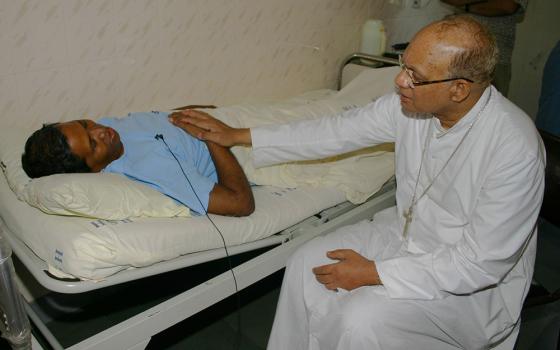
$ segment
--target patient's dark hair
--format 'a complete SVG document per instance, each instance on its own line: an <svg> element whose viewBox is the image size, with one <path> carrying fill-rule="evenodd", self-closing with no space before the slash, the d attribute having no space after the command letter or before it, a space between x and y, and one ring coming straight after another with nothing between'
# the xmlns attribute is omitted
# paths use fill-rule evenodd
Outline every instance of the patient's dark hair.
<svg viewBox="0 0 560 350"><path fill-rule="evenodd" d="M65 136L57 126L58 122L51 124L46 124L40 129L34 132L26 141L24 153L21 158L23 168L29 177L34 178L62 173L88 173L92 171L85 162L85 161L72 153Z"/></svg>

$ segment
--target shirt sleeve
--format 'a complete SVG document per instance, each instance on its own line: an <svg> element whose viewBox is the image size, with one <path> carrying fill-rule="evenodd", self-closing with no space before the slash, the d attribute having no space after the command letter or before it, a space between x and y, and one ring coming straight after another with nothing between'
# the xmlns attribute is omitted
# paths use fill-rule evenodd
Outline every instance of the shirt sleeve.
<svg viewBox="0 0 560 350"><path fill-rule="evenodd" d="M379 275L391 298L438 299L450 294L469 294L497 284L509 273L520 260L525 249L533 234L541 203L544 187L544 163L542 155L528 154L523 149L522 143L511 142L506 148L506 152L500 152L494 160L496 167L485 182L470 220L463 230L462 238L455 245L442 245L431 253L409 255L376 262Z"/></svg>
<svg viewBox="0 0 560 350"><path fill-rule="evenodd" d="M104 171L114 172L123 174L132 179L143 183L168 196L199 214L205 214L207 210L209 201L210 194L215 184L214 180L203 174L198 171L195 165L188 161L179 157L179 163L169 155L166 150L159 153L155 147L150 149L146 149L144 153L144 161L133 162L129 160L125 160L126 164L119 167L111 166Z"/></svg>
<svg viewBox="0 0 560 350"><path fill-rule="evenodd" d="M375 101L363 107L350 110L334 116L302 121L281 125L275 125L252 128L251 133L253 148L253 160L255 167L260 167L289 161L319 159L348 152L381 143L394 141L396 129L395 118L398 114L395 109L400 107L397 95L393 93L382 97Z"/></svg>
<svg viewBox="0 0 560 350"><path fill-rule="evenodd" d="M215 185L214 181L201 173L193 166L181 160L182 171L177 162L169 160L166 166L162 167L158 167L159 171L155 169L153 177L156 178L151 185L159 191L163 193L188 207L192 210L199 214L206 214L208 207L210 194ZM162 172L161 169L167 169Z"/></svg>

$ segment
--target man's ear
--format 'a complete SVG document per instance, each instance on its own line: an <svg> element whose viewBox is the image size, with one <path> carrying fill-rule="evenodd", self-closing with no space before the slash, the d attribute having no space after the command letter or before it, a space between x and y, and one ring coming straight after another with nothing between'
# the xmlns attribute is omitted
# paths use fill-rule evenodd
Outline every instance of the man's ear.
<svg viewBox="0 0 560 350"><path fill-rule="evenodd" d="M450 90L450 98L453 102L460 103L464 101L464 100L468 98L471 92L471 84L464 80L460 79L455 81L454 81L452 86Z"/></svg>

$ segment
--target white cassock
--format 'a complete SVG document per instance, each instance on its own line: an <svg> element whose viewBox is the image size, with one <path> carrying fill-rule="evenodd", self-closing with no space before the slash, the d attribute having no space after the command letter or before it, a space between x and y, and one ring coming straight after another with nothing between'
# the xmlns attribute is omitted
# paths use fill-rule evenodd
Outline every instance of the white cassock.
<svg viewBox="0 0 560 350"><path fill-rule="evenodd" d="M292 160L321 158L385 142L395 142L397 191L397 205L378 213L375 218L342 228L333 233L310 241L292 256L287 267L273 328L268 345L268 349L430 349L484 349L498 344L507 338L509 342L515 341L522 304L531 283L536 247L536 224L544 189L544 149L532 121L519 109L490 86L471 111L449 130L443 129L437 119L429 116L403 114L397 93L386 95L362 108L349 111L337 116L287 125L255 128L251 130L255 165L260 166ZM351 291L329 292L312 274L312 267L336 262L325 257L327 251L342 248L352 249L375 262L383 285L361 287ZM407 236L403 239L404 211L410 206L424 148L425 156L418 183L417 197L423 192L447 161L473 122L472 129L427 193L417 203Z"/></svg>

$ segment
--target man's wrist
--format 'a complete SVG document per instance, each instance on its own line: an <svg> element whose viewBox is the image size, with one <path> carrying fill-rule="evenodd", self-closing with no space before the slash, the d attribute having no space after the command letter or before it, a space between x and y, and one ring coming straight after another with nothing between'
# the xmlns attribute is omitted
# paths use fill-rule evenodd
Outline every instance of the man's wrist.
<svg viewBox="0 0 560 350"><path fill-rule="evenodd" d="M235 130L234 137L234 143L240 145L251 145L252 142L251 137L250 129L248 128L239 128Z"/></svg>

